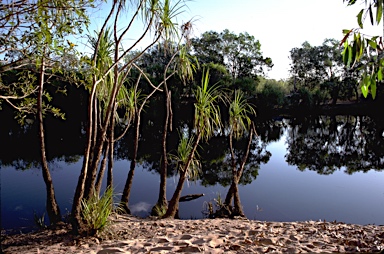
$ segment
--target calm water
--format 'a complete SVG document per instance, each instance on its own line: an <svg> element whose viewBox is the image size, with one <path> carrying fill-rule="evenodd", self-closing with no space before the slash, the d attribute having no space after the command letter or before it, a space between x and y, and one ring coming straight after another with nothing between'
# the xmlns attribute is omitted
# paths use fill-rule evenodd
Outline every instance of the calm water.
<svg viewBox="0 0 384 254"><path fill-rule="evenodd" d="M247 177L240 188L240 195L246 216L251 219L273 221L334 220L348 223L384 225L384 150L383 126L370 118L355 116L318 116L304 119L286 119L282 121L270 121L259 127L259 137L255 139L253 153L256 157L249 165ZM33 213L43 214L45 205L45 187L39 167L31 165L27 170L16 169L15 165L22 164L24 168L26 163L13 161L11 165L3 162L1 166L1 226L6 229L33 226ZM136 168L129 207L134 215L147 216L157 200L159 184L159 176L156 172L156 164L145 161ZM58 157L50 162L57 199L63 215L69 210L82 163L81 157L63 160ZM224 176L221 180L202 180L186 183L182 195L204 193L204 197L180 204L180 217L185 219L194 218L202 218L204 203L211 201L220 195L224 198L228 189ZM114 169L114 183L117 194L123 190L130 163L128 159L120 159L116 161ZM170 200L177 183L177 176L168 177L167 196ZM213 173L212 158L203 158L206 178ZM259 151L270 154L264 162L257 161L257 155ZM225 158L217 167L225 168ZM210 149L205 147L205 153L210 154ZM37 150L39 146L35 145L32 149ZM211 145L215 145L215 139Z"/></svg>

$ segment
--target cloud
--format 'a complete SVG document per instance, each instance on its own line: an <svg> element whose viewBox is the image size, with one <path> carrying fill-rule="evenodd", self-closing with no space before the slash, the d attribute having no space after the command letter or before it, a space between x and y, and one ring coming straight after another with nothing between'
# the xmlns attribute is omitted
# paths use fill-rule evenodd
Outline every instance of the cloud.
<svg viewBox="0 0 384 254"><path fill-rule="evenodd" d="M21 205L19 205L15 207L13 211L18 211L23 210L23 206Z"/></svg>
<svg viewBox="0 0 384 254"><path fill-rule="evenodd" d="M136 204L135 204L130 207L130 209L132 213L145 212L149 212L150 208L151 208L151 204L144 202L140 202Z"/></svg>

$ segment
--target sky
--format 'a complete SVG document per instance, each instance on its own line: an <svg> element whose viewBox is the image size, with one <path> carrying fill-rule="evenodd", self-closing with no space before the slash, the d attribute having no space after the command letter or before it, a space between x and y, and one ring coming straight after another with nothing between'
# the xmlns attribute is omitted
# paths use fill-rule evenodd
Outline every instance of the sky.
<svg viewBox="0 0 384 254"><path fill-rule="evenodd" d="M261 49L263 56L272 58L274 66L270 71L266 72L266 76L277 80L281 79L285 79L289 77L290 62L289 55L290 50L296 47L300 47L306 40L313 46L321 45L326 38L333 38L341 41L343 37L342 29L346 29L357 28L356 14L365 6L359 3L353 6L349 6L341 0L226 0L193 0L186 3L188 7L179 17L177 22L180 23L193 19L193 36L196 37L207 31L213 31L220 32L226 29L236 34L246 32L255 37L261 44ZM365 33L372 35L381 35L382 29L376 28L366 30ZM94 22L99 24L102 19L96 18ZM368 21L364 25L369 26Z"/></svg>

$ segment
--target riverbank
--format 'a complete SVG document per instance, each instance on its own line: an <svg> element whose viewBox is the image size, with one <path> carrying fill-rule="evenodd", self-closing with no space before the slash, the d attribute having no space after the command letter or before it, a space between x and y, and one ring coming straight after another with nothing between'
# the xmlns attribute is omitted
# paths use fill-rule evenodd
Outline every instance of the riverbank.
<svg viewBox="0 0 384 254"><path fill-rule="evenodd" d="M384 250L384 226L368 225L356 225L332 222L317 222L313 221L301 222L269 222L241 219L166 220L155 220L138 218L131 216L111 215L112 225L98 237L80 237L74 236L69 233L70 228L66 225L54 230L45 230L33 233L14 235L2 235L2 253L96 253L100 254L107 253L171 253L178 252L229 253L306 252L374 252L379 253Z"/></svg>

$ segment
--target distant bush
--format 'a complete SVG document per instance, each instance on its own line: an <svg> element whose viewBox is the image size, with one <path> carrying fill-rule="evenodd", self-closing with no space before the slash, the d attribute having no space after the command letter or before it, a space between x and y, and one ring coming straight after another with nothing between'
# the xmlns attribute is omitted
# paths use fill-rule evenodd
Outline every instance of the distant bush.
<svg viewBox="0 0 384 254"><path fill-rule="evenodd" d="M288 94L287 88L285 82L272 80L267 80L264 82L262 82L258 90L257 95L257 104L259 108L266 108L270 109L283 107L285 104L286 99L285 99L287 94Z"/></svg>

